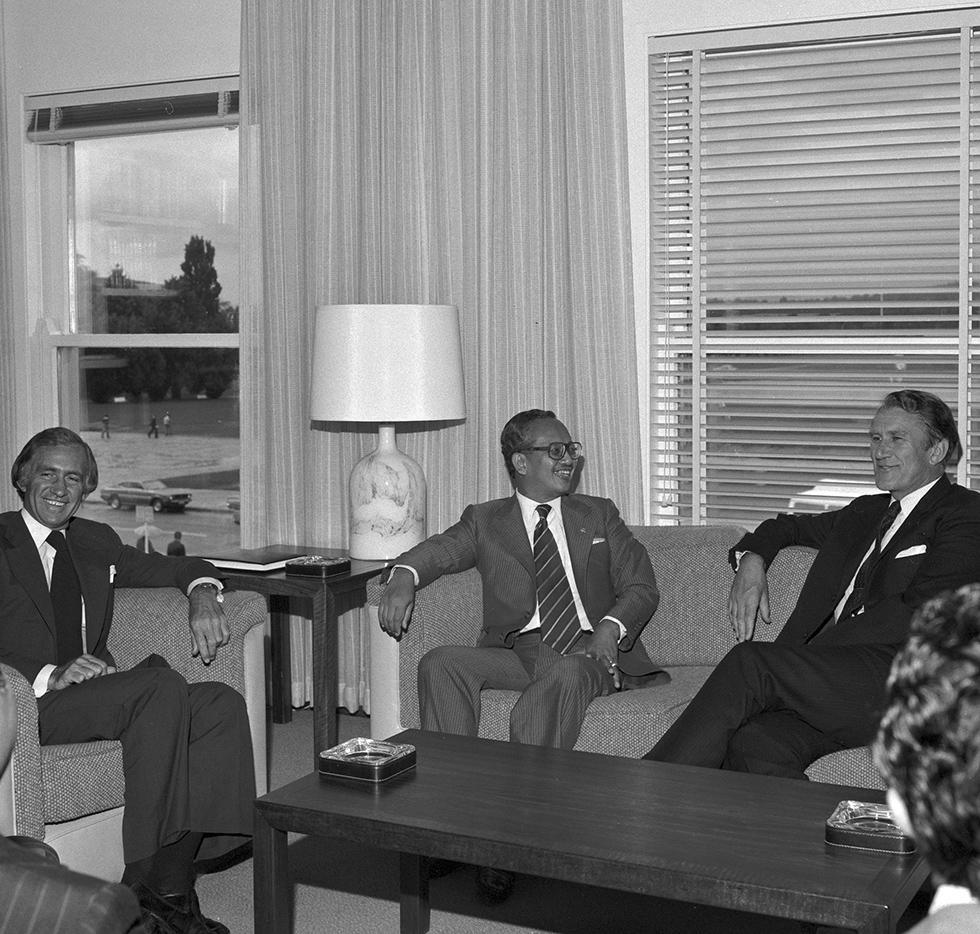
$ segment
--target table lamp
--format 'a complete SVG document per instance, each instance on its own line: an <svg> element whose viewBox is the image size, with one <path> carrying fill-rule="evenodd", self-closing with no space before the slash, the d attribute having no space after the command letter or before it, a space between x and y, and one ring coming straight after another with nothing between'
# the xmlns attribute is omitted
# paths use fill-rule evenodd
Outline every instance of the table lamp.
<svg viewBox="0 0 980 934"><path fill-rule="evenodd" d="M425 477L419 464L397 448L394 423L464 419L465 407L458 316L456 306L393 304L359 305L320 305L317 310L313 351L310 415L311 421L379 423L378 447L354 466L349 481L350 511L349 553L352 558L367 560L392 559L425 538Z"/></svg>

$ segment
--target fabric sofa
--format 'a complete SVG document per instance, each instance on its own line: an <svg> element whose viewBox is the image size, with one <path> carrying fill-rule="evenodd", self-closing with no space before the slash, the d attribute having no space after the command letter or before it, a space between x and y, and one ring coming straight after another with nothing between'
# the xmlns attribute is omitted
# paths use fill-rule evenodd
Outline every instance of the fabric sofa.
<svg viewBox="0 0 980 934"><path fill-rule="evenodd" d="M10 766L0 772L0 833L21 835L46 840L57 852L63 865L113 882L119 879L123 868L121 831L124 791L121 744L116 740L44 746L38 743L37 704L31 687L17 669L1 666L18 704L17 735ZM221 680L237 689L245 699L251 728L258 795L267 789L264 641L268 618L265 600L252 592L228 592L223 605L233 637L208 667L190 655L187 596L172 588L141 589L120 587L115 593L113 624L108 645L121 669L130 668L154 652L162 656L189 681Z"/></svg>
<svg viewBox="0 0 980 934"><path fill-rule="evenodd" d="M717 663L735 642L728 620L728 596L732 578L727 559L728 551L746 531L736 526L640 527L631 529L650 554L661 594L659 609L640 637L651 658L671 673L670 683L599 698L590 705L576 749L637 758L649 750L683 710ZM418 728L417 670L420 658L427 650L442 644L475 644L482 616L479 574L472 570L444 577L418 592L412 621L398 648L398 719L402 728ZM781 551L768 572L773 623L758 626L755 639L772 641L791 612L814 555L813 549L791 548ZM867 747L826 755L806 770L811 780L874 788L883 788ZM484 690L479 735L496 739L508 739L509 711L517 696L514 691ZM369 602L376 608L382 588L377 580L369 588Z"/></svg>

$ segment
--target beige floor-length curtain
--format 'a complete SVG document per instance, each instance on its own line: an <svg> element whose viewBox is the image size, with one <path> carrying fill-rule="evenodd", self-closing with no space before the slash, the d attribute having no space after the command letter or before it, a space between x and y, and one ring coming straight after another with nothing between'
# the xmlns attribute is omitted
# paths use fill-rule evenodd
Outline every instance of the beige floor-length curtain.
<svg viewBox="0 0 980 934"><path fill-rule="evenodd" d="M0 424L5 428L0 434L0 463L12 464L22 443L16 436L16 424L15 407L20 396L14 380L14 303L12 290L13 272L11 228L11 202L7 128L5 99L0 95ZM3 8L0 4L0 88L5 71ZM19 502L12 488L8 485L0 508L10 509L19 507Z"/></svg>
<svg viewBox="0 0 980 934"><path fill-rule="evenodd" d="M246 247L250 250L242 315L243 425L243 527L246 545L264 539L344 546L347 537L346 482L353 463L374 446L376 425L311 431L307 403L314 308L321 303L428 302L458 305L463 336L468 418L461 425L407 425L399 444L422 464L428 480L428 531L438 531L456 519L466 504L510 492L496 441L508 416L528 407L553 407L587 449L581 491L612 496L628 520L641 521L642 500L630 258L620 0L324 0L280 4L243 0L242 90ZM356 621L345 621L341 659L342 704L366 689L364 634Z"/></svg>

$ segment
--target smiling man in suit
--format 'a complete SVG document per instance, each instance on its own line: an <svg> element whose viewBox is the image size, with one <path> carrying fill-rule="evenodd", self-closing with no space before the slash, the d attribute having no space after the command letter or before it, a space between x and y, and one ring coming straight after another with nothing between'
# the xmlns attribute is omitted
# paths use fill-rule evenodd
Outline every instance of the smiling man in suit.
<svg viewBox="0 0 980 934"><path fill-rule="evenodd" d="M416 590L444 574L477 567L482 577L483 625L475 647L445 646L431 650L422 658L418 674L422 729L467 735L478 734L481 690L492 688L522 692L510 715L511 741L564 748L573 747L590 701L618 689L625 680L634 684L660 676L638 638L657 607L659 596L647 551L631 534L611 500L571 493L582 448L551 411L534 409L514 415L501 432L501 453L517 493L513 496L467 507L458 523L400 556L379 605L381 628L397 639L409 624Z"/></svg>
<svg viewBox="0 0 980 934"><path fill-rule="evenodd" d="M936 594L980 579L980 494L950 483L944 471L959 460L961 446L952 413L941 399L924 391L903 390L887 394L870 425L870 453L877 486L886 493L859 497L841 510L817 515L782 515L764 522L734 547L729 558L736 570L729 603L731 624L738 643L722 660L685 710L645 758L803 779L808 765L827 753L871 743L882 712L886 679L894 656L907 637L913 611ZM818 550L793 612L775 642L751 642L757 621L770 622L766 570L778 552L789 545L810 546Z"/></svg>
<svg viewBox="0 0 980 934"><path fill-rule="evenodd" d="M106 645L113 614L113 587L177 587L189 595L188 649L207 665L230 637L214 567L201 559L146 554L122 543L112 527L75 516L83 501L98 485L98 469L92 451L78 435L65 428L49 428L32 437L13 464L10 477L23 502L22 510L0 514L0 660L19 670L35 688L41 744L61 744L116 738L122 743L126 806L123 818L124 882L135 890L148 928L158 934L227 934L227 927L202 915L193 886L193 861L205 835L250 835L254 780L250 735L243 697L228 686L217 682L189 684L156 655L129 671L119 671Z"/></svg>

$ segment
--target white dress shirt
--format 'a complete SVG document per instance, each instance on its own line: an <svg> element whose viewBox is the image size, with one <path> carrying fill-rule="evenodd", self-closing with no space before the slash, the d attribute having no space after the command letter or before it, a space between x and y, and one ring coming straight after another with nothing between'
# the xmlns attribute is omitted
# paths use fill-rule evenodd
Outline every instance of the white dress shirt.
<svg viewBox="0 0 980 934"><path fill-rule="evenodd" d="M591 632L593 628L589 620L579 593L572 568L561 511L562 496L547 502L551 508L547 518L548 526L554 536L558 550L572 593L581 629ZM537 508L542 503L529 499L517 491L516 495L530 544L533 552L534 529L540 518ZM540 628L540 619L539 610L537 606L531 619L521 632L529 632ZM625 635L626 629L619 620L607 615L602 619L609 619L618 625L620 641Z"/></svg>
<svg viewBox="0 0 980 934"><path fill-rule="evenodd" d="M882 551L917 505L930 489L938 482L938 477L936 480L907 494L898 500L900 504L900 511L882 538L880 547ZM857 572L872 553L875 544L873 541L859 563L854 575L836 607L834 613L834 619L837 621L843 608L854 588ZM863 613L862 607L856 615Z"/></svg>

